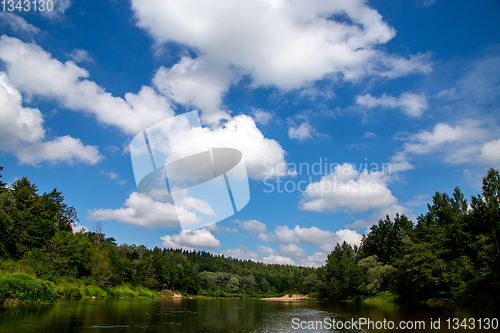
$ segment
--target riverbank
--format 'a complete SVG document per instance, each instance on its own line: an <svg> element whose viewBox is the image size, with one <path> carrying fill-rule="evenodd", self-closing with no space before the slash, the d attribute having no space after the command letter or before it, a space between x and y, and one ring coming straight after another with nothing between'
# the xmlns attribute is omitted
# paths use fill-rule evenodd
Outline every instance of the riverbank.
<svg viewBox="0 0 500 333"><path fill-rule="evenodd" d="M75 282L62 281L58 283L54 283L50 281L46 281L25 273L10 273L0 272L0 305L5 306L33 303L48 304L57 302L59 300L75 298L147 298L151 299L164 297L161 293L139 286L123 285L104 288L94 285Z"/></svg>
<svg viewBox="0 0 500 333"><path fill-rule="evenodd" d="M276 297L262 298L259 300L268 301L287 302L295 302L300 301L313 300L307 295L297 294L293 294L291 295L287 294L281 297Z"/></svg>

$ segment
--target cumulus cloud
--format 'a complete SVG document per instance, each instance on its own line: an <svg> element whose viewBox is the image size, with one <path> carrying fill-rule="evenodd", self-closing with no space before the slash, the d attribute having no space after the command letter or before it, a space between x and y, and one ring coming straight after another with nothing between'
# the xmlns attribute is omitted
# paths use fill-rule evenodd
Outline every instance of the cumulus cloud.
<svg viewBox="0 0 500 333"><path fill-rule="evenodd" d="M0 12L0 24L7 26L15 33L20 33L27 36L33 36L39 34L41 30L35 26L29 23L22 17L10 12Z"/></svg>
<svg viewBox="0 0 500 333"><path fill-rule="evenodd" d="M201 248L210 249L216 248L220 246L220 241L207 230L205 229L197 229L199 230L187 231L182 231L178 234L172 235L167 235L161 238L163 247L167 248L182 249L191 251L197 248Z"/></svg>
<svg viewBox="0 0 500 333"><path fill-rule="evenodd" d="M258 262L262 262L270 264L276 264L297 265L313 267L319 267L325 264L327 254L323 252L317 252L312 255L308 255L304 249L295 244L279 244L279 249L274 249L270 247L259 244L258 247L258 253L250 250L245 246L240 245L237 249L230 249L221 251L221 254L235 258L246 260L252 260Z"/></svg>
<svg viewBox="0 0 500 333"><path fill-rule="evenodd" d="M275 264L282 264L297 265L313 267L319 267L325 264L327 253L323 252L317 252L312 255L308 255L302 248L294 244L280 244L278 250L275 250L269 247L261 245L258 246L258 252L267 255L258 260L266 263Z"/></svg>
<svg viewBox="0 0 500 333"><path fill-rule="evenodd" d="M444 123L437 123L432 130L423 130L406 138L406 142L401 150L394 155L392 160L399 163L406 163L406 165L411 165L409 162L413 156L435 154L439 153L443 162L454 164L458 164L475 162L484 163L490 163L494 161L496 141L498 137L497 130L492 124L488 124L475 120L468 119L454 126Z"/></svg>
<svg viewBox="0 0 500 333"><path fill-rule="evenodd" d="M175 131L162 131L162 145L154 148L162 152L170 161L200 152L200 147L225 147L238 149L242 153L248 176L254 179L261 179L267 176L277 176L277 165L285 164L285 152L281 146L277 141L265 138L261 132L257 127L252 117L245 115L239 115L232 118L222 125L214 128L202 127L186 127L178 126Z"/></svg>
<svg viewBox="0 0 500 333"><path fill-rule="evenodd" d="M74 138L67 135L49 141L37 142L30 144L26 144L19 142L9 144L6 149L15 155L21 164L29 164L35 166L42 162L46 162L57 163L64 162L69 164L82 163L93 165L99 162L104 157L100 155L96 146L83 145L80 139Z"/></svg>
<svg viewBox="0 0 500 333"><path fill-rule="evenodd" d="M369 172L366 170L359 172L354 168L352 164L344 163L346 164L336 166L332 173L322 177L319 182L314 182L308 185L300 203L300 209L311 211L319 211L343 209L362 211L369 209L386 207L397 202L397 200L387 186L387 182L391 179L382 171L375 172Z"/></svg>
<svg viewBox="0 0 500 333"><path fill-rule="evenodd" d="M281 253L286 256L293 257L297 257L302 258L307 257L307 255L304 249L295 244L291 243L286 245L282 244L279 245L280 253Z"/></svg>
<svg viewBox="0 0 500 333"><path fill-rule="evenodd" d="M420 117L423 113L428 107L426 96L422 94L406 93L402 93L398 98L384 94L379 98L371 96L370 94L360 95L356 96L356 103L361 106L364 106L368 108L382 107L389 108L397 108L401 110L409 116L414 117Z"/></svg>
<svg viewBox="0 0 500 333"><path fill-rule="evenodd" d="M263 258L263 260L265 263L272 264L291 265L296 265L296 263L293 259L289 257L272 254L268 256Z"/></svg>
<svg viewBox="0 0 500 333"><path fill-rule="evenodd" d="M288 90L306 87L312 82L325 78L354 80L373 75L390 79L411 73L429 73L432 69L428 54L417 54L407 58L386 53L379 47L395 37L395 31L383 21L381 15L362 0L348 0L331 2L315 1L213 1L188 0L184 1L144 0L132 0L132 6L138 26L146 30L159 45L173 41L186 47L196 53L196 57L182 57L180 61L169 69L161 67L155 78L155 84L163 93L178 103L201 108L203 121L216 123L219 119L228 117L225 112L229 113L222 104L222 98L230 86L246 76L251 78L251 87L275 86L283 90Z"/></svg>
<svg viewBox="0 0 500 333"><path fill-rule="evenodd" d="M227 111L222 107L222 95L227 92L232 80L230 73L224 66L218 68L212 64L208 63L203 58L192 59L188 57L182 57L181 61L169 69L162 67L158 70L153 80L153 82L159 91L173 100L188 107L192 107L203 110L201 119L207 123L218 123L220 119L229 119L230 117Z"/></svg>
<svg viewBox="0 0 500 333"><path fill-rule="evenodd" d="M500 163L500 138L499 140L495 140L487 143L482 147L481 152L481 158L487 162L490 163Z"/></svg>
<svg viewBox="0 0 500 333"><path fill-rule="evenodd" d="M0 72L0 149L7 151L15 155L21 164L29 164L35 166L42 162L50 162L52 163L63 162L71 164L76 163L84 163L93 165L99 162L103 157L99 153L97 147L93 146L83 145L79 139L68 136L57 137L51 140L47 140L45 130L43 126L44 121L42 114L38 109L22 107L22 97L20 93L11 83L9 78L4 72Z"/></svg>
<svg viewBox="0 0 500 333"><path fill-rule="evenodd" d="M151 125L175 115L166 97L160 95L151 87L143 86L138 94L128 93L122 98L113 96L94 82L87 80L88 72L71 61L61 63L35 44L28 44L14 38L3 36L0 39L0 59L5 63L12 85L29 95L37 95L56 100L66 108L73 110L80 110L94 116L102 123L115 126L127 133L134 135ZM232 118L225 113L229 121L219 126L203 128L201 133L177 133L178 137L169 137L177 143L171 146L176 149L169 156L175 157L175 151L182 153L183 158L189 152L198 153L199 142L215 147L227 147L239 149L243 154L249 176L256 179L263 178L265 169L264 161L273 166L284 162L284 151L277 141L265 138L257 127L252 117L244 115L237 116Z"/></svg>
<svg viewBox="0 0 500 333"><path fill-rule="evenodd" d="M273 113L259 109L253 109L251 113L252 117L253 117L255 122L266 126L273 117Z"/></svg>
<svg viewBox="0 0 500 333"><path fill-rule="evenodd" d="M82 111L95 116L102 123L114 126L129 134L136 134L150 125L175 115L166 97L157 94L151 87L143 86L138 94L127 93L124 98L114 97L94 82L86 79L89 75L88 71L78 66L71 60L63 63L55 59L38 45L25 43L15 38L3 36L0 39L0 59L4 64L12 84L21 91L29 95L36 95L56 100L65 108Z"/></svg>
<svg viewBox="0 0 500 333"><path fill-rule="evenodd" d="M388 216L393 220L397 214L401 215L405 215L411 220L415 222L417 217L414 215L412 210L399 204L395 204L388 207L372 212L367 219L361 219L357 220L351 224L344 226L347 228L357 229L364 228L370 228L372 225L377 224L380 219L384 219Z"/></svg>
<svg viewBox="0 0 500 333"><path fill-rule="evenodd" d="M238 229L234 228L232 229L228 227L221 227L216 224L218 223L213 223L208 225L204 228L213 233L239 233Z"/></svg>
<svg viewBox="0 0 500 333"><path fill-rule="evenodd" d="M305 122L298 126L298 127L294 125L290 127L289 126L288 135L290 139L293 139L297 140L300 142L304 141L304 140L312 138L312 136L316 134L315 130L309 122Z"/></svg>
<svg viewBox="0 0 500 333"><path fill-rule="evenodd" d="M155 201L152 197L144 194L132 192L126 200L123 207L116 209L96 209L88 211L88 218L92 220L114 220L135 225L151 228L158 226L179 227L179 218L178 214L182 214L183 221L193 224L200 221L196 214L182 206L176 208L173 204Z"/></svg>
<svg viewBox="0 0 500 333"><path fill-rule="evenodd" d="M274 249L273 249L270 247L259 244L258 247L258 252L261 253L266 254L270 254L274 253Z"/></svg>
<svg viewBox="0 0 500 333"><path fill-rule="evenodd" d="M253 251L247 250L249 249L244 246L240 246L236 249L232 250L232 249L221 251L221 254L226 255L224 256L231 257L245 260L249 260L260 261L261 257L259 254Z"/></svg>
<svg viewBox="0 0 500 333"><path fill-rule="evenodd" d="M345 241L352 245L359 245L361 241L362 236L355 231L347 229L340 230L335 232L320 229L316 227L306 228L302 228L298 225L293 229L289 229L288 226L277 226L273 232L259 234L259 239L269 242L275 242L293 244L301 244L305 243L309 244L313 244L319 247L323 252L331 252L337 243L342 243ZM268 251L268 247L259 248L259 252L264 253L275 253ZM297 249L290 246L287 248L285 247L282 249L289 252L283 252L290 254L290 250Z"/></svg>
<svg viewBox="0 0 500 333"><path fill-rule="evenodd" d="M266 232L267 228L265 224L256 220L252 220L242 221L237 220L235 221L239 226L239 227L247 231L258 232Z"/></svg>
<svg viewBox="0 0 500 333"><path fill-rule="evenodd" d="M319 267L325 265L327 258L327 253L323 252L317 252L312 255L299 261L302 266Z"/></svg>

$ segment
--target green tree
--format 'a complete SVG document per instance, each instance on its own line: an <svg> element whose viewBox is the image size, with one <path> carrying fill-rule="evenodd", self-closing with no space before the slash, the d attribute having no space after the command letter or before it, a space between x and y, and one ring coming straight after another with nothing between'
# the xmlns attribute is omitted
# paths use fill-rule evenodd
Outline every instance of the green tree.
<svg viewBox="0 0 500 333"><path fill-rule="evenodd" d="M358 266L366 272L368 282L367 289L368 293L374 294L383 291L387 291L391 287L394 282L394 277L397 271L398 270L391 265L384 265L380 262L377 261L378 257L374 255L363 259L359 261Z"/></svg>
<svg viewBox="0 0 500 333"><path fill-rule="evenodd" d="M1 178L4 176L2 176L2 172L4 168L5 167L0 166L0 192L6 191L6 188L7 184L3 182Z"/></svg>
<svg viewBox="0 0 500 333"><path fill-rule="evenodd" d="M357 264L357 249L348 244L344 241L342 245L337 244L332 253L328 255L325 267L325 273L327 296L333 299L342 299L349 295L359 293L359 287L363 279L362 271Z"/></svg>
<svg viewBox="0 0 500 333"><path fill-rule="evenodd" d="M238 278L234 277L231 277L226 287L228 291L229 291L232 293L236 293L239 289L239 282Z"/></svg>

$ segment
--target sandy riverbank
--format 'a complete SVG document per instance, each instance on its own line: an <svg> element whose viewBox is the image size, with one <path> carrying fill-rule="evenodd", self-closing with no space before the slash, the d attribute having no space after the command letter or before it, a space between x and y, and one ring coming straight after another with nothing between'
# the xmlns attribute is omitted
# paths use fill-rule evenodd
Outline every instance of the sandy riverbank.
<svg viewBox="0 0 500 333"><path fill-rule="evenodd" d="M309 300L309 297L306 295L302 295L298 294L288 295L288 294L281 297L263 298L261 298L261 300L268 301L290 302L299 301Z"/></svg>

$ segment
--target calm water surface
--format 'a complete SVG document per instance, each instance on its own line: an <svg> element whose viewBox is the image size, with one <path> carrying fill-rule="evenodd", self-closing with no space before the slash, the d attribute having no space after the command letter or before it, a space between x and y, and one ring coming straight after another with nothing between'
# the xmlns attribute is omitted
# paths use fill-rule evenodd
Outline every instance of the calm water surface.
<svg viewBox="0 0 500 333"><path fill-rule="evenodd" d="M426 329L413 329L412 332L433 332L438 331L461 332L500 332L500 326L496 329L478 329L478 319L483 318L500 318L499 308L495 307L427 305L407 306L391 303L347 303L309 302L287 303L253 300L163 300L159 301L120 299L94 300L85 299L69 301L53 305L22 306L7 310L0 310L0 332L110 332L205 332L212 333L235 332L387 332L391 330L362 328L348 329L328 329L316 322L328 323L332 320L347 322L365 318L374 322L393 321L397 327L401 321L423 321ZM447 318L475 319L476 329L447 329ZM430 322L441 318L441 330L431 329ZM316 325L314 329L307 329L311 321ZM302 322L305 329L294 329Z"/></svg>

